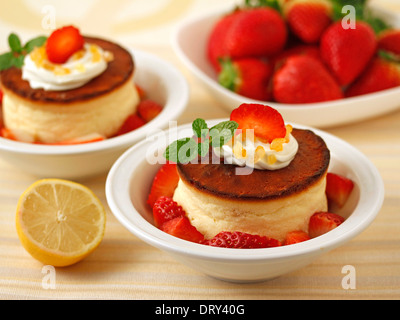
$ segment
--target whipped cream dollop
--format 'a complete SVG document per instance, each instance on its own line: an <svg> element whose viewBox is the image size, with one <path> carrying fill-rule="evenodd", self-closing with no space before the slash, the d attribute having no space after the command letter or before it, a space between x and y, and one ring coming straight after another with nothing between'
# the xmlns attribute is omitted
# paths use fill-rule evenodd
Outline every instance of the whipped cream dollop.
<svg viewBox="0 0 400 320"><path fill-rule="evenodd" d="M74 54L63 64L55 64L49 61L44 47L36 48L29 54L25 57L22 69L22 79L28 81L32 89L41 89L55 91L62 91L77 88L82 86L105 71L107 67L107 63L112 59L112 54L93 44L85 43L84 48Z"/></svg>
<svg viewBox="0 0 400 320"><path fill-rule="evenodd" d="M249 137L243 138L242 134L237 135L234 139L220 147L214 149L215 154L220 157L224 158L224 162L228 164L232 164L243 167L246 166L260 170L275 170L283 168L289 165L294 158L298 150L298 143L295 138L291 135L291 126L287 126L287 134L285 138L280 138L276 139L270 143L263 142L255 137Z"/></svg>

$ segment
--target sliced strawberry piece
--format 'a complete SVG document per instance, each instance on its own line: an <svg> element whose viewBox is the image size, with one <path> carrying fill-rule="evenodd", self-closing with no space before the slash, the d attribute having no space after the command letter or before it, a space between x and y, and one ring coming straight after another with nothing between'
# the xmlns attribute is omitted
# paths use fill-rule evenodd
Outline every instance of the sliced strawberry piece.
<svg viewBox="0 0 400 320"><path fill-rule="evenodd" d="M3 93L0 89L0 105L2 105L3 95Z"/></svg>
<svg viewBox="0 0 400 320"><path fill-rule="evenodd" d="M305 232L301 230L297 230L295 231L294 231L287 233L284 244L287 245L298 243L305 241L310 239L310 236Z"/></svg>
<svg viewBox="0 0 400 320"><path fill-rule="evenodd" d="M212 238L212 239L204 241L203 244L217 247L228 248L250 249L255 248L263 248L276 247L281 245L280 241L275 239L264 236L254 235L242 232L221 232Z"/></svg>
<svg viewBox="0 0 400 320"><path fill-rule="evenodd" d="M12 132L12 131L4 127L1 127L0 130L0 136L7 139L17 141L16 137L15 136Z"/></svg>
<svg viewBox="0 0 400 320"><path fill-rule="evenodd" d="M336 205L340 208L344 206L350 195L354 187L353 181L343 176L336 174L332 173L328 173L327 178L326 193L328 201Z"/></svg>
<svg viewBox="0 0 400 320"><path fill-rule="evenodd" d="M238 129L242 129L243 132L248 129L253 129L255 136L264 140L270 143L276 138L284 138L286 134L286 128L281 114L276 110L266 105L252 104L242 104L237 109L233 110L230 116L230 120L238 123L239 125Z"/></svg>
<svg viewBox="0 0 400 320"><path fill-rule="evenodd" d="M73 26L66 26L56 30L51 34L47 40L46 45L46 51L49 61L60 64L64 63L76 52L82 49L84 45L84 39L79 30Z"/></svg>
<svg viewBox="0 0 400 320"><path fill-rule="evenodd" d="M168 221L181 216L185 216L185 212L181 206L170 198L168 197L162 196L154 203L153 210L153 216L156 227L161 227L164 223Z"/></svg>
<svg viewBox="0 0 400 320"><path fill-rule="evenodd" d="M147 94L145 90L139 85L135 83L134 85L138 93L140 100L144 100Z"/></svg>
<svg viewBox="0 0 400 320"><path fill-rule="evenodd" d="M141 118L141 117L136 114L133 114L129 116L128 117L125 121L121 127L118 131L116 135L121 135L132 131L139 128L147 123Z"/></svg>
<svg viewBox="0 0 400 320"><path fill-rule="evenodd" d="M172 163L167 163L162 166L154 177L149 196L148 195L147 203L152 207L159 198L163 196L167 197L172 198L173 195L179 181L179 177L177 171L176 164Z"/></svg>
<svg viewBox="0 0 400 320"><path fill-rule="evenodd" d="M204 240L204 236L190 223L189 219L185 216L180 216L166 222L161 226L161 230L169 234L182 239L193 242L198 243L202 242Z"/></svg>
<svg viewBox="0 0 400 320"><path fill-rule="evenodd" d="M162 106L153 100L147 99L145 99L139 103L137 110L138 115L146 122L150 121L160 114L163 109Z"/></svg>
<svg viewBox="0 0 400 320"><path fill-rule="evenodd" d="M311 238L314 238L321 235L326 233L332 230L344 222L344 218L336 214L328 212L317 212L311 216L309 222L309 226L308 233Z"/></svg>

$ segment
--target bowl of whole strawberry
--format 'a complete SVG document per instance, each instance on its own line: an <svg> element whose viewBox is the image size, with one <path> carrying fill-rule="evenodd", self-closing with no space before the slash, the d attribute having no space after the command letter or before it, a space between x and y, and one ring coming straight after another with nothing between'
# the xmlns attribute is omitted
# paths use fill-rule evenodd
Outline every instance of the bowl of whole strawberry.
<svg viewBox="0 0 400 320"><path fill-rule="evenodd" d="M243 282L262 281L280 276L306 266L314 261L317 257L343 245L358 235L372 223L382 206L384 195L384 188L382 180L376 168L362 153L344 141L332 135L317 129L312 130L324 140L331 153L331 160L328 170L326 194L329 204L328 212L315 213L310 219L308 232L289 232L284 241L277 241L271 238L237 232L222 232L211 239L205 237L192 225L183 209L172 199L178 183L176 164L169 162L164 158L166 149L173 141L184 142L188 136L193 136L193 124L178 126L178 131L162 133L152 136L129 149L115 162L108 175L106 183L106 198L111 211L120 223L134 235L150 245L173 256L178 261L206 275L226 281ZM225 119L204 122L211 128ZM292 124L300 129L311 129L303 125Z"/></svg>
<svg viewBox="0 0 400 320"><path fill-rule="evenodd" d="M400 90L400 32L387 24L385 20L392 22L391 15L383 10L379 11L379 19L374 17L374 10L363 0L344 1L340 0L281 1L275 0L247 0L239 7L211 13L185 21L178 27L173 39L174 49L185 65L197 78L227 109L231 110L244 102L266 102L279 111L287 120L321 128L361 121L399 108ZM354 19L346 11L342 12L344 5L352 5L355 9Z"/></svg>

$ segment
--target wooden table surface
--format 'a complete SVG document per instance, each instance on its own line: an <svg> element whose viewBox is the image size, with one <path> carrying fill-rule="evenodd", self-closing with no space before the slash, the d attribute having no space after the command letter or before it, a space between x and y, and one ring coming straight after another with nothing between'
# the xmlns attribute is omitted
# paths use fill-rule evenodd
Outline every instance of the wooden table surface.
<svg viewBox="0 0 400 320"><path fill-rule="evenodd" d="M20 171L17 167L0 159L0 299L219 299L400 299L400 110L358 123L325 129L330 133L342 138L363 152L379 170L385 184L385 198L383 206L376 219L365 231L348 243L320 257L308 266L270 281L251 284L234 284L210 278L181 264L168 255L146 244L134 236L117 221L107 207L107 226L104 238L98 249L83 261L70 267L56 269L56 288L47 288L43 281L46 274L42 264L33 259L20 244L15 227L15 211L18 198L26 188L39 178ZM85 33L114 38L126 45L153 53L173 64L184 74L191 88L190 100L187 109L178 120L180 124L190 122L197 117L208 119L226 117L230 115L189 72L174 53L170 45L170 36L179 20L213 9L228 8L239 1L185 0L130 1L122 0L107 1L103 0L84 1L77 13L75 8L82 2L75 0L60 2L53 6L43 6L42 2L17 0L0 2L0 48L3 52L7 47L6 39L11 30L17 33L24 39L28 39L39 33L55 19L57 26L72 24L78 25ZM106 206L105 187L106 174L82 182L95 192ZM356 289L343 289L342 282L345 275L342 268L348 265L354 266L356 273Z"/></svg>

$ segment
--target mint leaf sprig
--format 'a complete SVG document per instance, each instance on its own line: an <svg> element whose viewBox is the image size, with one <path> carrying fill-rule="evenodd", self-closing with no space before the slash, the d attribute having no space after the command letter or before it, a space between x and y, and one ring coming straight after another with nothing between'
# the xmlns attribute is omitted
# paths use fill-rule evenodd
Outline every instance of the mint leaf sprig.
<svg viewBox="0 0 400 320"><path fill-rule="evenodd" d="M47 38L46 36L40 36L30 40L23 46L19 37L15 33L11 33L8 38L8 42L10 49L10 51L0 55L0 71L8 69L14 67L21 68L23 65L25 56L29 53L36 47L40 47L46 42Z"/></svg>
<svg viewBox="0 0 400 320"><path fill-rule="evenodd" d="M221 122L209 129L204 119L199 118L192 122L192 129L195 136L180 139L170 144L164 152L164 157L169 161L177 163L188 163L198 157L204 157L209 153L210 147L221 147L233 137L238 126L238 123L234 121L225 121Z"/></svg>

